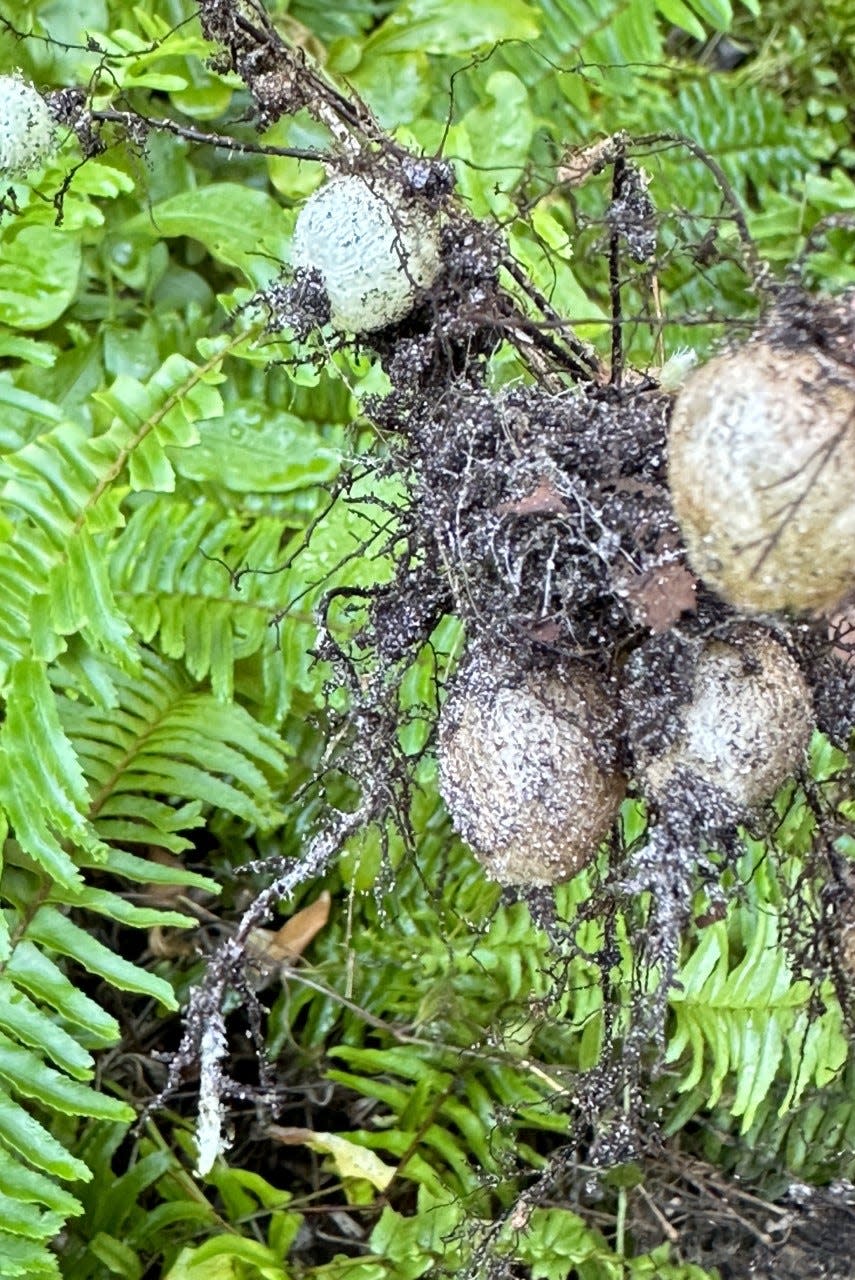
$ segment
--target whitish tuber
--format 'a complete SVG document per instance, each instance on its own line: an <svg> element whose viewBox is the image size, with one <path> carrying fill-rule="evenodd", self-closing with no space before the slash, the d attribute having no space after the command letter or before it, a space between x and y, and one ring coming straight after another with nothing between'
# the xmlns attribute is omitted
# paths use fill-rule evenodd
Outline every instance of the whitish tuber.
<svg viewBox="0 0 855 1280"><path fill-rule="evenodd" d="M43 98L35 88L18 74L0 75L0 175L12 179L26 176L44 162L56 148L56 125Z"/></svg>
<svg viewBox="0 0 855 1280"><path fill-rule="evenodd" d="M636 755L640 779L647 794L665 806L675 802L681 787L675 784L679 774L684 784L701 783L700 794L720 797L721 812L707 815L714 821L733 818L769 799L783 782L801 769L814 723L812 701L807 682L790 654L773 636L758 626L742 623L722 638L711 638L700 643L687 669L684 691L667 730L667 745L660 751L652 734ZM645 697L643 648L636 656L640 686L634 695Z"/></svg>
<svg viewBox="0 0 855 1280"><path fill-rule="evenodd" d="M320 273L330 304L333 326L356 333L370 332L400 320L412 309L418 290L432 284L440 268L438 219L423 200L405 196L404 188L389 180L353 174L332 179L308 200L298 216L293 241L292 266Z"/></svg>

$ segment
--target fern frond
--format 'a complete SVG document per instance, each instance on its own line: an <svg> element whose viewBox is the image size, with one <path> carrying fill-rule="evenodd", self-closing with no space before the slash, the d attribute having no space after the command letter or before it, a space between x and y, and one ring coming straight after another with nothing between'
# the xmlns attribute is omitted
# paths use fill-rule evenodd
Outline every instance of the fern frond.
<svg viewBox="0 0 855 1280"><path fill-rule="evenodd" d="M119 451L114 461L114 474L118 475L127 464L130 487L135 491L173 491L175 482L174 470L166 452L168 448L187 448L199 439L197 422L221 416L224 404L215 386L225 378L219 370L228 347L221 344L218 350L200 366L175 351L146 383L124 374L119 376L108 390L95 393L92 398L109 416L109 430L96 440L118 444Z"/></svg>
<svg viewBox="0 0 855 1280"><path fill-rule="evenodd" d="M632 92L632 78L622 69L639 61L659 62L664 53L661 33L648 5L641 5L633 0L541 0L538 6L539 38L528 47L510 45L497 55L496 61L510 67L529 91L532 104L563 144L575 141L583 124L592 114L592 99L599 96L606 80L612 93L621 96ZM556 77L544 76L544 67L550 64L558 68L567 68L567 73ZM588 72L580 63L598 64L595 72ZM566 102L556 101L555 88L560 88Z"/></svg>
<svg viewBox="0 0 855 1280"><path fill-rule="evenodd" d="M61 727L56 702L43 662L25 658L13 666L9 682L6 718L0 730L0 802L22 848L45 870L52 880L61 885L78 885L82 883L77 866L61 842L66 841L96 855L101 844L87 817L89 797L78 758Z"/></svg>
<svg viewBox="0 0 855 1280"><path fill-rule="evenodd" d="M116 507L121 495L108 487L121 449L117 441L103 438L97 449L81 425L66 422L25 446L6 461L7 478L2 496L15 525L8 539L12 571L23 568L22 555L14 552L23 545L29 566L37 575L22 582L30 600L24 617L10 615L5 602L2 606L6 635L15 637L20 654L33 652L28 619L38 610L53 632L61 637L85 629L89 642L120 660L128 660L129 629L115 606L107 577L103 535L121 521Z"/></svg>
<svg viewBox="0 0 855 1280"><path fill-rule="evenodd" d="M797 121L778 95L755 85L735 84L718 75L694 79L680 90L675 99L656 104L662 129L689 136L717 160L738 194L744 198L751 183L755 191L765 188L786 189L816 164L822 153L823 143L820 135L804 121ZM649 129L650 120L648 116L639 126Z"/></svg>
<svg viewBox="0 0 855 1280"><path fill-rule="evenodd" d="M132 676L117 668L110 673L120 705L108 709L67 695L60 700L61 722L79 758L93 797L89 813L95 831L115 832L110 824L120 821L123 840L141 844L163 845L186 817L188 827L197 825L201 805L217 807L265 829L281 820L272 785L285 773L287 750L277 733L261 725L240 705L223 702L194 686L190 678L174 665L147 652L140 675ZM163 794L174 798L174 804L163 803Z"/></svg>
<svg viewBox="0 0 855 1280"><path fill-rule="evenodd" d="M0 599L0 654L8 663L31 654L50 660L64 647L61 638L81 631L88 644L119 662L132 665L135 657L129 626L116 605L108 575L108 539L125 521L119 509L128 489L173 489L174 472L166 452L168 447L186 448L198 439L196 421L222 413L222 401L213 383L220 381L220 353L199 366L177 353L169 356L146 384L122 375L110 389L93 397L112 415L104 431L93 436L82 423L64 421L6 458L2 498L9 515L0 552L0 581L10 588Z"/></svg>
<svg viewBox="0 0 855 1280"><path fill-rule="evenodd" d="M818 1182L855 1176L855 1063L850 1061L843 1073L821 1092L813 1091L797 1106L784 1112L780 1104L780 1091L773 1092L759 1109L754 1123L730 1154L738 1175L753 1179L762 1177L770 1170L786 1170L795 1176Z"/></svg>
<svg viewBox="0 0 855 1280"><path fill-rule="evenodd" d="M210 679L214 693L223 700L232 695L235 663L274 643L269 622L281 600L281 579L269 575L281 557L282 522L269 516L256 519L248 528L238 516L226 514L216 503L192 504L175 499L164 501L154 497L135 511L117 542L110 568L113 591L136 631L147 644L157 640L165 656L183 660L190 674L198 680ZM229 571L248 570L234 586Z"/></svg>
<svg viewBox="0 0 855 1280"><path fill-rule="evenodd" d="M0 1278L19 1274L29 1276L58 1274L45 1243L55 1235L67 1217L81 1212L80 1202L61 1187L59 1181L88 1180L92 1175L84 1162L70 1153L49 1128L54 1117L93 1117L125 1124L135 1114L127 1104L92 1087L94 1065L90 1050L116 1042L120 1027L63 972L58 957L69 960L120 989L144 994L173 1009L177 1005L169 984L119 956L66 916L64 903L104 912L136 927L171 919L173 924L190 922L177 913L129 908L117 894L46 883L45 874L10 843L0 883L0 898L9 943L0 975Z"/></svg>
<svg viewBox="0 0 855 1280"><path fill-rule="evenodd" d="M41 1242L29 1240L0 1229L0 1277L4 1280L41 1280L61 1280L58 1261Z"/></svg>
<svg viewBox="0 0 855 1280"><path fill-rule="evenodd" d="M689 1061L688 1070L680 1082L679 1091L688 1093L704 1082L705 1105L714 1109L729 1083L727 1106L731 1115L741 1118L741 1133L747 1132L777 1079L786 1080L786 1094L780 1106L783 1112L795 1106L810 1083L822 1088L835 1077L846 1063L847 1049L839 1007L829 993L825 1012L811 1020L811 988L807 980L793 980L786 954L779 944L779 923L773 909L768 905L743 922L748 943L744 956L734 966L727 924L721 921L706 928L700 943L680 973L669 999L677 1021L667 1047L666 1062Z"/></svg>
<svg viewBox="0 0 855 1280"><path fill-rule="evenodd" d="M0 797L14 840L7 840L0 879L0 958L0 1211L4 1194L22 1201L22 1212L4 1216L0 1230L16 1244L0 1255L0 1277L16 1274L7 1259L21 1259L27 1275L50 1274L50 1257L41 1242L54 1234L61 1217L77 1210L76 1201L61 1193L54 1180L87 1179L90 1171L50 1132L51 1117L94 1117L123 1123L133 1116L129 1106L93 1088L92 1050L118 1039L119 1026L62 971L67 962L121 990L147 996L167 1008L176 1007L172 988L162 978L127 960L70 917L69 912L101 915L126 927L189 926L195 922L181 913L132 903L116 890L84 882L89 868L127 879L217 890L210 880L170 865L152 864L113 842L181 851L190 843L182 833L198 825L205 810L213 807L265 828L280 820L274 789L288 758L279 737L243 709L199 688L182 669L152 654L143 654L138 675L89 654L88 671L93 700L81 695L75 661L59 662L48 675L45 664L29 657L14 663L9 676L10 698L0 736Z"/></svg>

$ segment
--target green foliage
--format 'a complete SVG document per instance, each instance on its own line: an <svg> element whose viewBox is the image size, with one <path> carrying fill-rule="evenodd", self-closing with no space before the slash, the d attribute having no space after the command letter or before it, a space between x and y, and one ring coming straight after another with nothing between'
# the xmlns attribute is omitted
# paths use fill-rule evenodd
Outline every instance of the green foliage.
<svg viewBox="0 0 855 1280"><path fill-rule="evenodd" d="M779 922L769 904L762 911L738 912L734 921L737 938L749 940L738 963L732 963L728 925L722 922L708 927L680 974L680 985L670 996L676 1019L665 1059L673 1062L683 1059L691 1064L678 1087L678 1093L691 1093L703 1080L703 1087L693 1095L694 1106L716 1107L729 1077L732 1083L728 1099L728 1114L741 1120L740 1133L749 1130L775 1083L786 1090L778 1108L781 1116L797 1106L808 1086L824 1087L839 1074L847 1059L848 1045L842 1029L840 1009L830 990L825 992L826 1011L818 1017L814 1014L811 984L806 980L793 981L786 954L779 942ZM688 1118L686 1107L680 1107L671 1127L680 1128Z"/></svg>

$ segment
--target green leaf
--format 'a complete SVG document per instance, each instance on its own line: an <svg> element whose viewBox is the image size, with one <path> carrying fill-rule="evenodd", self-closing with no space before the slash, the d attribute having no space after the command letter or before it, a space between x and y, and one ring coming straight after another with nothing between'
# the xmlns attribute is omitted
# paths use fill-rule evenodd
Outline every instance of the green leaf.
<svg viewBox="0 0 855 1280"><path fill-rule="evenodd" d="M88 791L77 756L61 727L56 704L43 664L33 660L22 660L11 670L6 719L0 731L0 796L21 846L59 883L68 887L81 884L80 872L59 842L58 835L94 852L100 846L86 816L89 805Z"/></svg>
<svg viewBox="0 0 855 1280"><path fill-rule="evenodd" d="M178 866L139 857L124 850L111 847L103 861L99 860L94 865L121 877L146 884L181 887L196 888L208 894L218 895L222 887L211 878ZM175 811L168 808L168 812L175 816Z"/></svg>
<svg viewBox="0 0 855 1280"><path fill-rule="evenodd" d="M44 1174L28 1167L17 1160L4 1148L0 1145L0 1192L22 1204L43 1205L66 1218L79 1215L83 1212L83 1207L79 1200Z"/></svg>
<svg viewBox="0 0 855 1280"><path fill-rule="evenodd" d="M729 0L691 0L692 7L714 28L721 31L728 31L732 25L733 15L732 6Z"/></svg>
<svg viewBox="0 0 855 1280"><path fill-rule="evenodd" d="M91 1055L54 1019L45 1014L30 998L12 984L7 977L1 976L0 981L0 1027L25 1045L46 1055L70 1075L80 1080L90 1079L94 1064Z"/></svg>
<svg viewBox="0 0 855 1280"><path fill-rule="evenodd" d="M58 1141L52 1137L44 1127L8 1096L0 1090L0 1141L37 1168L65 1180L89 1180L92 1176L85 1164L68 1153Z"/></svg>
<svg viewBox="0 0 855 1280"><path fill-rule="evenodd" d="M539 33L538 12L523 0L472 0L464 8L447 0L403 0L366 41L365 49L373 54L412 51L434 54L461 54L474 52L505 40L534 40Z"/></svg>
<svg viewBox="0 0 855 1280"><path fill-rule="evenodd" d="M286 260L289 239L285 214L273 199L263 192L230 183L216 183L173 196L131 220L126 229L129 234L168 238L186 236L201 242L216 260L239 268L252 284L261 285L277 273L279 265Z"/></svg>
<svg viewBox="0 0 855 1280"><path fill-rule="evenodd" d="M55 1212L41 1213L35 1206L27 1204L0 1192L0 1220L3 1230L11 1234L34 1240L48 1241L58 1233L64 1222L64 1216Z"/></svg>
<svg viewBox="0 0 855 1280"><path fill-rule="evenodd" d="M194 1249L184 1249L173 1266L164 1276L164 1280L232 1280L236 1275L231 1262L244 1262L252 1267L254 1280L289 1280L288 1276L278 1260L269 1248L253 1240L231 1236L221 1235L208 1240Z"/></svg>
<svg viewBox="0 0 855 1280"><path fill-rule="evenodd" d="M6 966L6 974L33 997L48 1004L67 1021L72 1023L81 1031L86 1033L86 1042L93 1047L105 1047L116 1042L120 1036L120 1029L116 1020L80 990L59 968L56 963L26 939L19 939Z"/></svg>
<svg viewBox="0 0 855 1280"><path fill-rule="evenodd" d="M0 330L0 356L20 359L31 364L46 368L50 367L55 363L57 355L57 348L51 343L35 340L13 332Z"/></svg>
<svg viewBox="0 0 855 1280"><path fill-rule="evenodd" d="M135 1113L128 1105L68 1077L45 1065L37 1054L15 1043L0 1032L0 1077L10 1089L26 1097L34 1099L44 1106L68 1115L88 1115L110 1120L134 1119Z"/></svg>
<svg viewBox="0 0 855 1280"><path fill-rule="evenodd" d="M41 1280L61 1280L58 1261L55 1255L41 1244L23 1239L0 1228L0 1280Z"/></svg>
<svg viewBox="0 0 855 1280"><path fill-rule="evenodd" d="M272 411L259 402L248 401L232 407L220 420L207 423L197 447L172 457L173 464L180 474L197 481L214 481L236 493L283 493L324 484L332 479L341 467L342 451L326 446L310 422L284 411Z"/></svg>
<svg viewBox="0 0 855 1280"><path fill-rule="evenodd" d="M26 935L31 941L37 942L75 960L91 973L96 974L121 990L148 995L169 1009L176 1009L177 1001L171 986L164 980L123 959L51 906L42 906L37 910L27 928Z"/></svg>
<svg viewBox="0 0 855 1280"><path fill-rule="evenodd" d="M688 33L698 40L704 40L707 34L704 27L688 3L683 0L656 0L656 8L667 21Z"/></svg>
<svg viewBox="0 0 855 1280"><path fill-rule="evenodd" d="M0 323L25 330L43 329L54 323L67 309L76 295L82 255L79 237L55 228L35 225L25 226L16 232L12 223L12 230L7 226L0 245Z"/></svg>
<svg viewBox="0 0 855 1280"><path fill-rule="evenodd" d="M162 909L137 906L119 895L105 890L87 886L70 892L64 892L57 888L50 893L49 901L91 911L130 927L147 929L156 927L167 928L195 928L198 923L196 918L179 912Z"/></svg>
<svg viewBox="0 0 855 1280"><path fill-rule="evenodd" d="M89 1244L89 1248L94 1257L104 1264L110 1274L124 1277L128 1280L139 1280L143 1273L143 1264L139 1257L129 1245L103 1232L98 1232L92 1238Z"/></svg>
<svg viewBox="0 0 855 1280"><path fill-rule="evenodd" d="M385 1191L395 1175L395 1166L386 1164L372 1152L353 1140L342 1135L311 1130L297 1130L305 1135L303 1139L312 1150L329 1155L332 1159L337 1173L341 1178L366 1180L379 1191Z"/></svg>

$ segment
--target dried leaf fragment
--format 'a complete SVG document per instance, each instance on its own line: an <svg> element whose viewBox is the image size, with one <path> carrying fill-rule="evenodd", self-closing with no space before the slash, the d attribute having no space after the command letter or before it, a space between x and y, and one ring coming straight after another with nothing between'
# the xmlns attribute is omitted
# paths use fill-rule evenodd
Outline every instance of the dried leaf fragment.
<svg viewBox="0 0 855 1280"><path fill-rule="evenodd" d="M343 1179L354 1178L367 1180L379 1191L385 1191L394 1177L396 1169L382 1161L375 1153L340 1135L303 1128L269 1125L267 1132L275 1140L285 1145L305 1145L313 1150L331 1156L337 1172Z"/></svg>
<svg viewBox="0 0 855 1280"><path fill-rule="evenodd" d="M667 631L687 611L693 611L696 606L697 580L684 564L671 560L625 580L621 585L630 603L635 619L656 634Z"/></svg>
<svg viewBox="0 0 855 1280"><path fill-rule="evenodd" d="M564 513L569 508L560 494L547 479L540 481L531 493L520 499L504 501L496 507L498 515L548 515Z"/></svg>
<svg viewBox="0 0 855 1280"><path fill-rule="evenodd" d="M279 930L254 929L249 936L247 950L252 959L258 964L268 981L272 980L279 966L291 964L300 957L317 934L328 922L331 904L331 897L328 891L323 891L313 903L297 912L287 920Z"/></svg>

